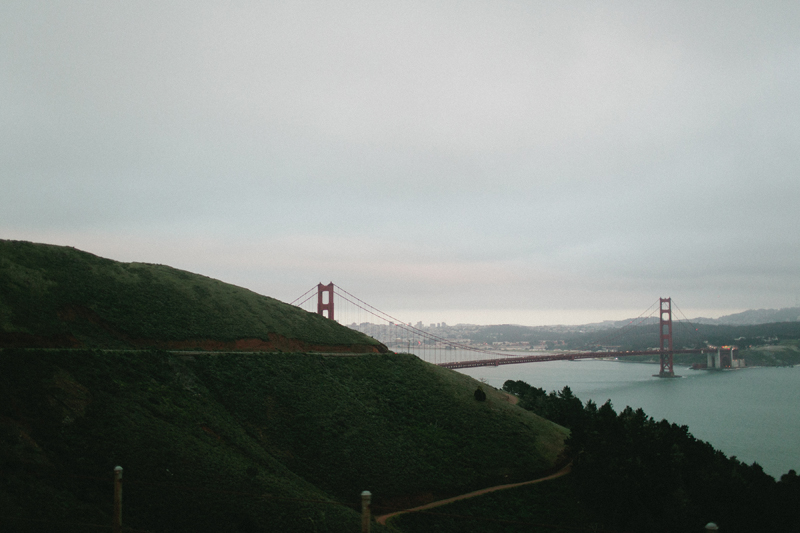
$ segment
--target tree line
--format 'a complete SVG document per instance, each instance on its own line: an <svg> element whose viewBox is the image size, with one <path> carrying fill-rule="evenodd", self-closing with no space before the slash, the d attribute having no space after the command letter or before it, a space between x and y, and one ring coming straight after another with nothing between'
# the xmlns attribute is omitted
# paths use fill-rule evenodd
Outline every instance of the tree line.
<svg viewBox="0 0 800 533"><path fill-rule="evenodd" d="M800 478L793 469L776 481L756 463L748 465L715 449L711 445L692 436L687 427L649 417L641 410L627 407L617 414L609 400L600 407L590 400L583 404L567 386L559 392L547 392L524 382L508 380L502 389L520 398L518 405L572 430L567 442L568 452L573 459L572 479L581 502L604 526L621 531L702 531L705 524L713 520L725 532L784 531L800 531Z"/></svg>

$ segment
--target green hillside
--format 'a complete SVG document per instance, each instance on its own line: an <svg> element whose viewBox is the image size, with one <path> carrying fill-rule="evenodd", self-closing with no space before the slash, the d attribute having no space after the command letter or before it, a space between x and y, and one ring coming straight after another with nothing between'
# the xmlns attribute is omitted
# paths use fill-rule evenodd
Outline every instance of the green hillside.
<svg viewBox="0 0 800 533"><path fill-rule="evenodd" d="M371 352L385 351L385 347L373 339L320 316L245 289L203 276L160 265L115 262L73 248L16 241L0 240L0 347L185 348L272 351L338 351Z"/></svg>
<svg viewBox="0 0 800 533"><path fill-rule="evenodd" d="M111 515L112 469L119 464L125 469L123 520L128 531L175 532L359 531L360 492L371 490L376 514L492 485L533 478L561 463L566 429L509 403L509 396L484 385L487 401L476 401L474 392L481 384L469 377L425 363L412 355L388 353L382 344L327 319L232 285L165 266L115 262L70 248L0 240L0 531L107 531Z"/></svg>
<svg viewBox="0 0 800 533"><path fill-rule="evenodd" d="M518 397L520 406L568 426L571 430L567 444L573 459L569 475L545 482L479 496L436 508L434 513L408 513L390 519L389 524L400 528L405 533L522 533L552 531L596 531L665 533L706 531L705 525L713 520L726 533L781 532L800 531L800 478L793 469L776 480L755 463L748 465L715 449L711 444L697 439L683 426L647 416L642 409L626 408L617 413L609 401L600 406L589 400L584 405L567 386L559 392L548 392L521 381L506 380L503 389Z"/></svg>
<svg viewBox="0 0 800 533"><path fill-rule="evenodd" d="M188 355L151 351L7 349L0 351L0 507L0 529L7 531L41 531L44 523L49 531L85 531L83 524L109 524L111 509L111 471L118 464L125 468L124 524L143 531L358 531L359 515L342 503L357 507L361 490L373 492L376 513L504 482L529 479L557 464L567 430L509 403L506 395L487 387L488 400L478 403L473 394L478 384L471 378L427 364L412 355L379 354L348 357L307 354L213 354Z"/></svg>

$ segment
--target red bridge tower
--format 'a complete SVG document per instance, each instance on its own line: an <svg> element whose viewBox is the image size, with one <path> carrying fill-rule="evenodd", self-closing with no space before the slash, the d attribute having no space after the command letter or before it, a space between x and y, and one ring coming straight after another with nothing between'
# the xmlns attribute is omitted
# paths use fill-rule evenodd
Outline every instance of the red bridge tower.
<svg viewBox="0 0 800 533"><path fill-rule="evenodd" d="M327 311L327 318L334 320L334 285L331 281L328 285L318 284L318 297L317 314L324 316L326 316L324 312ZM324 301L326 300L325 295L327 295L327 303Z"/></svg>
<svg viewBox="0 0 800 533"><path fill-rule="evenodd" d="M660 337L660 368L659 377L675 377L673 369L673 344L672 325L671 298L660 298L660 323L659 327Z"/></svg>

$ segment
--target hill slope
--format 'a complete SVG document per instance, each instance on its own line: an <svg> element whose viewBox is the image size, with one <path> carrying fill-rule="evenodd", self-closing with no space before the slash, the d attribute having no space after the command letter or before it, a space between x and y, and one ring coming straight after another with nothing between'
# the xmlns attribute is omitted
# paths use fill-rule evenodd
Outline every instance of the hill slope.
<svg viewBox="0 0 800 533"><path fill-rule="evenodd" d="M800 307L792 307L793 308L747 310L743 312L723 316L716 319L706 318L696 318L691 321L695 323L725 325L756 325L783 322L796 322L800 321Z"/></svg>
<svg viewBox="0 0 800 533"><path fill-rule="evenodd" d="M336 351L371 352L386 351L385 347L373 339L320 316L245 289L202 276L165 266L139 263L123 263L101 258L72 248L16 241L0 240L0 347L19 347L191 348L269 351Z"/></svg>
<svg viewBox="0 0 800 533"><path fill-rule="evenodd" d="M0 508L0 529L7 531L42 531L42 519L51 531L83 531L66 523L108 524L111 510L111 471L118 464L125 468L125 524L141 531L358 531L358 513L335 502L358 505L360 491L371 490L377 511L427 501L499 483L533 478L556 464L567 430L509 403L503 393L489 389L486 402L475 401L473 394L478 384L471 378L427 364L410 355L382 354L342 357L307 354L219 354L181 355L162 351L0 350Z"/></svg>
<svg viewBox="0 0 800 533"><path fill-rule="evenodd" d="M82 531L109 524L111 511L111 471L118 464L125 469L124 524L136 531L357 531L360 518L356 510L361 490L373 491L375 509L416 504L494 484L532 478L559 463L567 430L509 403L506 395L485 386L487 401L476 401L473 394L480 384L466 376L422 362L414 356L388 353L381 343L327 319L231 285L164 266L114 262L69 248L0 240L0 531ZM259 350L273 353L158 351L152 347ZM358 352L362 355L334 356L310 352Z"/></svg>

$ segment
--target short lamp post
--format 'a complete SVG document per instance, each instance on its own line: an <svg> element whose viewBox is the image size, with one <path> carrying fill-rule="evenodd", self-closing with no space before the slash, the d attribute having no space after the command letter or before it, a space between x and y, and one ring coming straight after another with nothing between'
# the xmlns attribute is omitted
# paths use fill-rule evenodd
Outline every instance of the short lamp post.
<svg viewBox="0 0 800 533"><path fill-rule="evenodd" d="M368 491L364 491L361 493L362 505L362 533L370 533L370 529L371 513L370 509L371 501L371 493Z"/></svg>
<svg viewBox="0 0 800 533"><path fill-rule="evenodd" d="M112 533L121 533L122 527L122 481L123 469L120 465L114 468L114 495L113 506L112 529Z"/></svg>

